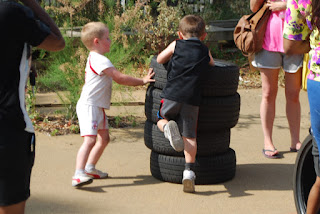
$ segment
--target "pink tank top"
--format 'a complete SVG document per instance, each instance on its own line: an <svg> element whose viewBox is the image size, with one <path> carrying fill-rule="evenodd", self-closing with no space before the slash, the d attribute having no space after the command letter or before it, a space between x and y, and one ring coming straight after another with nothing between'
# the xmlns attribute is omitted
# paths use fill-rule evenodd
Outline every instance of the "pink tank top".
<svg viewBox="0 0 320 214"><path fill-rule="evenodd" d="M283 47L283 31L285 15L285 10L281 11L276 11L271 13L268 22L265 34L264 40L263 49L274 52L284 52ZM282 1L287 1L285 0L284 0Z"/></svg>

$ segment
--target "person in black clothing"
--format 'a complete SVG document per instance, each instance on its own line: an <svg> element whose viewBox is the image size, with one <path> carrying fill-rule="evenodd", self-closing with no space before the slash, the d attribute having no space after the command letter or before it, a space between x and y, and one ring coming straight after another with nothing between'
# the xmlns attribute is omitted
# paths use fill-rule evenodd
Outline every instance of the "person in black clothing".
<svg viewBox="0 0 320 214"><path fill-rule="evenodd" d="M206 36L204 20L200 16L192 15L187 15L180 20L178 33L179 39L173 42L157 56L157 63L164 64L170 60L166 85L161 94L162 99L160 109L158 114L159 120L157 124L159 128L170 142L170 145L177 151L184 151L186 163L182 181L184 192L195 192L194 182L195 180L194 166L197 149L197 144L196 139L198 115L201 98L200 81L203 71L207 70L210 65L214 66L214 61L208 48L202 42Z"/></svg>
<svg viewBox="0 0 320 214"><path fill-rule="evenodd" d="M24 213L26 200L30 197L30 176L34 160L35 144L35 138L33 126L25 108L25 86L29 73L28 50L30 50L30 45L50 51L57 51L63 49L65 45L64 40L58 28L49 16L39 5L35 0L21 0L24 6L16 1L4 0L0 0L0 23L1 31L0 35L1 49L0 55L1 65L0 69L1 73L0 84L0 213L20 214Z"/></svg>

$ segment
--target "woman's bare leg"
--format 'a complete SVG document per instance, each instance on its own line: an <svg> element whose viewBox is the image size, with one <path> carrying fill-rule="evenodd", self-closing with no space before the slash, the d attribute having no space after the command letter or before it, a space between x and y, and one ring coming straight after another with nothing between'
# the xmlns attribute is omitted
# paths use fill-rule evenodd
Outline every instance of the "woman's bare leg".
<svg viewBox="0 0 320 214"><path fill-rule="evenodd" d="M278 78L279 70L281 69L265 69L261 68L260 71L261 75L262 87L262 98L260 108L260 113L262 128L264 136L264 149L267 150L272 150L264 152L268 155L274 155L278 153L277 151L272 152L270 151L276 150L275 149L272 138L273 125L275 116L275 108L276 98L278 90Z"/></svg>
<svg viewBox="0 0 320 214"><path fill-rule="evenodd" d="M301 110L299 98L299 97L301 86L301 68L298 72L291 74L293 73L285 73L285 84L286 106L286 111L291 137L291 144L290 148L296 149L299 150L301 146L300 137L300 130Z"/></svg>

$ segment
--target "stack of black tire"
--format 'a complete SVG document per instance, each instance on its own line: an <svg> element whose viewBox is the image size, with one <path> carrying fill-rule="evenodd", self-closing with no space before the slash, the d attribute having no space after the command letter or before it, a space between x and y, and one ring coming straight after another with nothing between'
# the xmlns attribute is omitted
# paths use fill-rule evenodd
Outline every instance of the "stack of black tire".
<svg viewBox="0 0 320 214"><path fill-rule="evenodd" d="M199 114L197 136L197 153L195 166L196 184L213 184L223 182L231 179L235 176L236 168L236 158L235 151L230 146L230 129L236 125L239 119L240 105L240 96L237 92L239 77L239 69L236 65L226 61L215 59L215 66L206 71L205 78L202 82L202 102L199 109ZM144 138L145 144L151 151L150 164L150 168L152 176L162 181L177 183L181 184L185 161L183 152L177 152L171 147L169 142L158 128L156 124L158 119L157 114L161 102L160 94L166 83L167 75L166 65L157 64L155 56L151 62L150 67L152 67L155 73L155 83L149 85L146 93L145 106L145 113L147 118L144 130Z"/></svg>

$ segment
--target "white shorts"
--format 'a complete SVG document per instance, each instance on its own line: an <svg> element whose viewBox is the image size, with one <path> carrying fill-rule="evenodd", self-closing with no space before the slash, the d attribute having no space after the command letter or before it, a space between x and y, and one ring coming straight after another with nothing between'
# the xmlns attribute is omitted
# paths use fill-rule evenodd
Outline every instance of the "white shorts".
<svg viewBox="0 0 320 214"><path fill-rule="evenodd" d="M262 50L254 55L254 59L251 64L255 67L259 68L274 69L279 69L282 67L285 72L290 73L295 73L302 67L303 59L303 55L287 55L283 53L279 52L273 52L262 49Z"/></svg>
<svg viewBox="0 0 320 214"><path fill-rule="evenodd" d="M104 108L102 108L85 104L82 104L78 102L76 108L76 110L78 118L80 130L80 135L83 136L96 136L98 132L98 130L109 129L108 124L108 119L104 111Z"/></svg>

